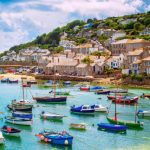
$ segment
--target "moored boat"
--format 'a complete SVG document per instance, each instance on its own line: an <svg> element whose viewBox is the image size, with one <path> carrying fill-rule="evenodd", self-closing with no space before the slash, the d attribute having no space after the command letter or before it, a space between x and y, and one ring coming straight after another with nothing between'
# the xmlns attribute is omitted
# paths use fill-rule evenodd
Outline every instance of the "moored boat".
<svg viewBox="0 0 150 150"><path fill-rule="evenodd" d="M1 131L0 132L0 144L3 144L5 140Z"/></svg>
<svg viewBox="0 0 150 150"><path fill-rule="evenodd" d="M8 116L6 118L5 116L5 121L9 123L20 125L28 125L28 126L32 125L32 120L30 119L25 119L19 118Z"/></svg>
<svg viewBox="0 0 150 150"><path fill-rule="evenodd" d="M56 96L58 97L33 97L33 100L35 100L40 103L66 103L67 97L60 97Z"/></svg>
<svg viewBox="0 0 150 150"><path fill-rule="evenodd" d="M144 117L142 118L146 117L150 117L150 110L146 111L147 110L143 111L145 110L139 110L137 113L137 115L140 117Z"/></svg>
<svg viewBox="0 0 150 150"><path fill-rule="evenodd" d="M31 84L29 85L33 84L37 84L37 81L35 80L30 80L26 82L28 83L26 84Z"/></svg>
<svg viewBox="0 0 150 150"><path fill-rule="evenodd" d="M90 90L90 86L88 85L84 85L86 86L81 86L80 89L80 91L89 91Z"/></svg>
<svg viewBox="0 0 150 150"><path fill-rule="evenodd" d="M110 123L115 124L121 125L125 125L129 128L134 129L143 129L143 122L138 122L140 121L137 122L131 121L117 120L119 119L116 120L115 118L107 117L107 119Z"/></svg>
<svg viewBox="0 0 150 150"><path fill-rule="evenodd" d="M117 96L113 95L109 95L106 97L110 100L115 99L122 99L127 97L125 96L119 95Z"/></svg>
<svg viewBox="0 0 150 150"><path fill-rule="evenodd" d="M121 104L129 105L136 104L138 101L138 97L134 97L132 98L117 98L119 99L115 98L117 99L112 99L113 104L114 103Z"/></svg>
<svg viewBox="0 0 150 150"><path fill-rule="evenodd" d="M46 131L42 131L44 132L39 132L41 133L34 135L37 136L41 141L45 141L43 142L59 145L65 145L63 146L67 145L65 146L69 145L72 145L73 137L74 136L72 136L65 131L64 131L61 133Z"/></svg>
<svg viewBox="0 0 150 150"><path fill-rule="evenodd" d="M9 79L10 78L3 78L2 80L1 78L1 83L8 83Z"/></svg>
<svg viewBox="0 0 150 150"><path fill-rule="evenodd" d="M100 95L104 94L102 95L106 95L110 94L110 91L109 90L101 90L94 92L99 95L102 94Z"/></svg>
<svg viewBox="0 0 150 150"><path fill-rule="evenodd" d="M127 126L123 125L119 125L106 123L98 123L100 124L96 124L98 125L98 129L108 131L114 132L125 133L127 129Z"/></svg>
<svg viewBox="0 0 150 150"><path fill-rule="evenodd" d="M18 83L18 80L16 79L8 79L8 83Z"/></svg>
<svg viewBox="0 0 150 150"><path fill-rule="evenodd" d="M63 84L64 86L71 85L71 81L64 81Z"/></svg>
<svg viewBox="0 0 150 150"><path fill-rule="evenodd" d="M72 123L70 125L70 129L81 130L86 130L86 125L83 123L78 124Z"/></svg>
<svg viewBox="0 0 150 150"><path fill-rule="evenodd" d="M95 111L95 110L88 105L83 105L76 107L74 104L73 107L72 105L70 110L72 113L79 114L90 115L94 115Z"/></svg>
<svg viewBox="0 0 150 150"><path fill-rule="evenodd" d="M150 94L143 94L142 97L147 98L149 98L150 100Z"/></svg>
<svg viewBox="0 0 150 150"><path fill-rule="evenodd" d="M13 111L12 114L13 117L27 119L32 119L32 113L26 112Z"/></svg>
<svg viewBox="0 0 150 150"><path fill-rule="evenodd" d="M60 95L69 96L70 94L70 92L66 92L56 91L56 95Z"/></svg>
<svg viewBox="0 0 150 150"><path fill-rule="evenodd" d="M16 106L12 105L7 105L7 108L13 111L19 111L28 112L32 112L32 106L20 105L14 105Z"/></svg>
<svg viewBox="0 0 150 150"><path fill-rule="evenodd" d="M107 112L108 111L107 107L105 107L99 104L94 104L96 105L91 105L91 109L92 107L95 111L96 112Z"/></svg>
<svg viewBox="0 0 150 150"><path fill-rule="evenodd" d="M114 89L109 91L112 93L128 93L128 89Z"/></svg>
<svg viewBox="0 0 150 150"><path fill-rule="evenodd" d="M92 88L91 86L89 90L92 92L93 90L94 92L100 90L102 90L104 88L100 86L92 86Z"/></svg>
<svg viewBox="0 0 150 150"><path fill-rule="evenodd" d="M42 119L53 120L62 120L64 116L62 115L51 113L45 113L43 110L42 113L40 115Z"/></svg>
<svg viewBox="0 0 150 150"><path fill-rule="evenodd" d="M16 136L16 137L20 136L21 130L14 128L4 125L1 129L2 133L9 136Z"/></svg>

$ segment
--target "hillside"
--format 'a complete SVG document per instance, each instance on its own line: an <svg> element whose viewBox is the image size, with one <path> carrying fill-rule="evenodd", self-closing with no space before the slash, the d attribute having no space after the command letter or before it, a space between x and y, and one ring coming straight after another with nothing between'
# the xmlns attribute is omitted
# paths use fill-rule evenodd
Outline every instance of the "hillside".
<svg viewBox="0 0 150 150"><path fill-rule="evenodd" d="M96 31L101 28L110 29L121 30L125 32L126 32L126 36L121 38L121 39L126 38L142 38L148 40L150 40L150 36L140 36L139 33L144 29L147 27L150 28L150 10L149 12L122 16L120 17L110 17L103 20L97 20L96 18L92 19L88 19L87 22L76 20L67 24L67 25L60 28L59 27L55 29L47 34L42 34L44 35L39 36L34 40L31 42L15 46L10 48L9 51L13 50L17 52L22 49L25 48L32 46L39 46L40 48L47 49L57 52L61 51L63 49L60 47L58 47L61 35L65 32L67 33L67 39L75 41L77 45L80 44L84 43L88 41L88 39L94 39L99 40L102 44L107 38L108 40L108 37L101 35L102 36L97 36ZM87 24L91 24L93 25L89 28L85 28L86 23ZM88 37L83 34L84 32L89 33L91 34ZM1 55L1 56L5 54L5 52Z"/></svg>

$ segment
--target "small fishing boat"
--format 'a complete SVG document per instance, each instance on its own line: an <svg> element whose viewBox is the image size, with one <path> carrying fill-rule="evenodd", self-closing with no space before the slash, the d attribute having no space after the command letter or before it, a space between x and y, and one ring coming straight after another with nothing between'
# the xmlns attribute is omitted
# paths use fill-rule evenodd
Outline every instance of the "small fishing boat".
<svg viewBox="0 0 150 150"><path fill-rule="evenodd" d="M28 125L28 126L32 125L32 120L30 119L25 119L19 118L8 116L6 118L5 116L5 121L9 123L20 125Z"/></svg>
<svg viewBox="0 0 150 150"><path fill-rule="evenodd" d="M34 135L37 136L41 141L45 141L43 142L59 145L72 145L73 137L74 136L72 136L65 131L64 131L61 133L46 131L42 131L44 132L39 132L41 133Z"/></svg>
<svg viewBox="0 0 150 150"><path fill-rule="evenodd" d="M37 84L37 81L35 80L30 80L26 82L28 83L26 84L31 84L29 85L33 84Z"/></svg>
<svg viewBox="0 0 150 150"><path fill-rule="evenodd" d="M70 129L82 130L86 130L86 125L83 123L77 124L71 123L70 125Z"/></svg>
<svg viewBox="0 0 150 150"><path fill-rule="evenodd" d="M86 86L81 86L80 89L80 91L89 91L90 90L90 86L88 85L84 85Z"/></svg>
<svg viewBox="0 0 150 150"><path fill-rule="evenodd" d="M13 117L25 119L32 119L32 113L26 112L13 111L12 114Z"/></svg>
<svg viewBox="0 0 150 150"><path fill-rule="evenodd" d="M117 99L112 99L112 102L114 103L117 102L115 103L120 104L131 105L137 103L138 99L138 97L134 97L132 98L125 98L121 99L123 98Z"/></svg>
<svg viewBox="0 0 150 150"><path fill-rule="evenodd" d="M91 87L90 88L91 93L92 91L96 92L94 91L102 90L104 88L100 86L93 86Z"/></svg>
<svg viewBox="0 0 150 150"><path fill-rule="evenodd" d="M95 92L96 94L101 95L99 94L103 95L101 94L106 95L110 94L110 91L109 90L99 90Z"/></svg>
<svg viewBox="0 0 150 150"><path fill-rule="evenodd" d="M64 81L63 84L65 86L71 85L71 81Z"/></svg>
<svg viewBox="0 0 150 150"><path fill-rule="evenodd" d="M7 107L9 110L16 111L30 112L32 112L32 106L20 105L7 105Z"/></svg>
<svg viewBox="0 0 150 150"><path fill-rule="evenodd" d="M117 98L115 99L121 99L126 98L126 96L120 95L117 96L113 95L109 95L106 97L110 100Z"/></svg>
<svg viewBox="0 0 150 150"><path fill-rule="evenodd" d="M31 87L31 84L23 84L22 87Z"/></svg>
<svg viewBox="0 0 150 150"><path fill-rule="evenodd" d="M13 136L17 137L20 136L21 130L14 128L4 125L1 129L2 133L9 136Z"/></svg>
<svg viewBox="0 0 150 150"><path fill-rule="evenodd" d="M70 94L70 92L66 92L56 91L56 95L60 95L69 96Z"/></svg>
<svg viewBox="0 0 150 150"><path fill-rule="evenodd" d="M60 104L62 104L66 103L67 99L67 97L65 96L56 96L56 82L54 79L53 83L53 87L54 87L52 91L48 93L53 93L53 95L52 96L40 97L33 97L33 100L36 100L36 102L43 103Z"/></svg>
<svg viewBox="0 0 150 150"><path fill-rule="evenodd" d="M149 98L150 100L150 94L145 94L143 93L142 97L147 98Z"/></svg>
<svg viewBox="0 0 150 150"><path fill-rule="evenodd" d="M2 80L1 78L1 83L8 83L9 79L10 78L3 78Z"/></svg>
<svg viewBox="0 0 150 150"><path fill-rule="evenodd" d="M115 118L107 117L107 119L110 123L115 124L121 125L125 125L129 128L134 129L143 129L143 122L138 122L140 121L137 122L131 121L117 120L119 119L116 120Z"/></svg>
<svg viewBox="0 0 150 150"><path fill-rule="evenodd" d="M12 103L10 103L14 106L21 106L19 105L31 106L32 107L33 106L33 102L27 100L23 100L15 101L17 100L12 100Z"/></svg>
<svg viewBox="0 0 150 150"><path fill-rule="evenodd" d="M108 131L114 132L125 133L127 129L127 126L123 125L115 125L117 124L113 125L115 124L103 123L98 123L100 124L96 124L98 125L98 129Z"/></svg>
<svg viewBox="0 0 150 150"><path fill-rule="evenodd" d="M150 117L150 110L147 111L139 110L137 113L138 116L141 117Z"/></svg>
<svg viewBox="0 0 150 150"><path fill-rule="evenodd" d="M62 120L64 116L62 115L51 113L45 113L43 110L42 113L40 115L42 119L45 119L50 120L48 119L53 120Z"/></svg>
<svg viewBox="0 0 150 150"><path fill-rule="evenodd" d="M67 97L33 97L33 100L35 100L40 103L66 103Z"/></svg>
<svg viewBox="0 0 150 150"><path fill-rule="evenodd" d="M0 132L0 144L3 144L5 140L1 131Z"/></svg>
<svg viewBox="0 0 150 150"><path fill-rule="evenodd" d="M8 83L18 83L18 80L16 79L8 79Z"/></svg>
<svg viewBox="0 0 150 150"><path fill-rule="evenodd" d="M92 108L96 111L94 112L107 112L108 111L107 107L101 106L103 105L96 104L94 105L92 105L91 108Z"/></svg>
<svg viewBox="0 0 150 150"><path fill-rule="evenodd" d="M109 91L112 93L128 93L128 89L114 89Z"/></svg>
<svg viewBox="0 0 150 150"><path fill-rule="evenodd" d="M77 107L75 105L71 106L71 107L70 111L73 113L78 114L91 115L93 115L95 112L94 108L90 108L92 107L88 105L82 105Z"/></svg>

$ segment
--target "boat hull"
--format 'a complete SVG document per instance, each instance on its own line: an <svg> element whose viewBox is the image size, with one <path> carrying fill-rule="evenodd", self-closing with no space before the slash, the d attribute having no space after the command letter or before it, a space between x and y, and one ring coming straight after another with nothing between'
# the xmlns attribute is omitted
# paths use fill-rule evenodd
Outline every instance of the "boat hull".
<svg viewBox="0 0 150 150"><path fill-rule="evenodd" d="M32 125L32 120L28 120L20 119L20 120L15 118L13 119L7 117L6 116L5 121L12 124L23 125L28 126Z"/></svg>
<svg viewBox="0 0 150 150"><path fill-rule="evenodd" d="M33 99L40 103L66 103L67 97L43 97L45 98L39 97L34 97Z"/></svg>
<svg viewBox="0 0 150 150"><path fill-rule="evenodd" d="M106 95L110 94L110 91L97 91L96 94L101 95Z"/></svg>
<svg viewBox="0 0 150 150"><path fill-rule="evenodd" d="M143 129L143 127L140 123L128 122L130 121L126 122L121 120L116 120L113 118L107 117L107 119L110 123L115 124L122 125L126 125L127 127L133 129L131 128L136 129Z"/></svg>
<svg viewBox="0 0 150 150"><path fill-rule="evenodd" d="M117 125L106 123L99 123L98 125L98 129L108 131L114 132L118 132L122 133L126 132L127 128L126 126L122 125Z"/></svg>
<svg viewBox="0 0 150 150"><path fill-rule="evenodd" d="M15 111L20 111L27 112L31 112L32 111L32 107L15 107L17 106L13 107L11 106L13 105L7 105L8 109Z"/></svg>

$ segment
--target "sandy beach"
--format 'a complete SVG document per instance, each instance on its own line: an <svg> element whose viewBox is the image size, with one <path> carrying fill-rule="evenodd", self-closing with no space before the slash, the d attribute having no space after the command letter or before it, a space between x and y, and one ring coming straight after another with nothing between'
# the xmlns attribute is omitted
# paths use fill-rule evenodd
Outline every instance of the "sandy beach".
<svg viewBox="0 0 150 150"><path fill-rule="evenodd" d="M24 75L20 75L9 73L5 74L0 74L0 79L5 78L9 78L14 79L21 80L21 78L26 78L28 80L35 80L35 78L31 76Z"/></svg>

